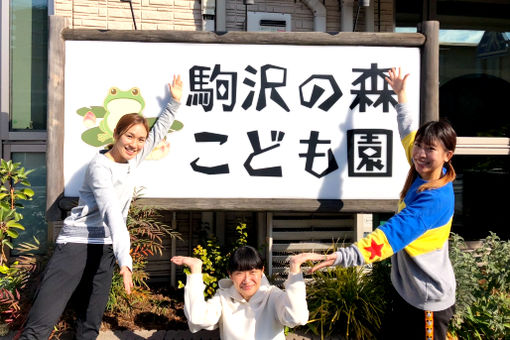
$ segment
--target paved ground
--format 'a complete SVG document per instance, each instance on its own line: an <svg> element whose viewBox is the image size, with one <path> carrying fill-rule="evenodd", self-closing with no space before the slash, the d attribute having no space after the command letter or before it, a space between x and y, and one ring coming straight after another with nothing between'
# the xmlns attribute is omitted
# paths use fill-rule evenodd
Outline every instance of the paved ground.
<svg viewBox="0 0 510 340"><path fill-rule="evenodd" d="M145 330L131 331L127 330L125 331L101 331L97 339L98 340L141 340L145 339L156 340L193 340L197 339L208 340L220 340L217 332L204 331L194 334L188 331L167 331ZM12 340L14 335L12 332L6 336L0 336L0 340ZM64 334L59 340L72 340L72 334Z"/></svg>
<svg viewBox="0 0 510 340"><path fill-rule="evenodd" d="M204 331L194 334L188 331L166 331L144 330L138 331L118 331L114 332L110 331L101 332L97 340L140 340L144 339L157 340L189 340L193 339L212 340L219 340L218 332L204 332Z"/></svg>
<svg viewBox="0 0 510 340"><path fill-rule="evenodd" d="M131 331L126 330L126 331L101 331L97 340L142 340L146 339L155 340L219 340L219 336L217 331L203 331L193 334L188 331L166 331L162 330L158 331L154 330L147 330ZM320 337L308 335L289 334L286 338L288 340L318 340ZM13 336L12 333L6 336L0 336L0 340L12 340ZM73 338L69 336L63 336L60 340L70 340Z"/></svg>
<svg viewBox="0 0 510 340"><path fill-rule="evenodd" d="M216 331L203 331L193 334L188 331L149 331L145 330L143 331L133 331L113 332L109 331L101 333L97 340L115 340L119 339L124 340L140 340L142 339L159 340L219 340L219 333ZM290 334L286 336L286 340L317 340L321 338L317 336Z"/></svg>

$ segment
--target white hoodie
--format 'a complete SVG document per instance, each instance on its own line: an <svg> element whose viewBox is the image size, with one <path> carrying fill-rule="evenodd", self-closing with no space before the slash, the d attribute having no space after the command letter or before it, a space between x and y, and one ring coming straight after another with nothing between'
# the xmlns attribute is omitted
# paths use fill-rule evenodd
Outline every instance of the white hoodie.
<svg viewBox="0 0 510 340"><path fill-rule="evenodd" d="M205 286L202 280L202 274L187 274L187 282L184 295L185 305L184 311L187 318L190 330L194 333L202 329L211 330L216 329L219 325L220 331L220 338L224 340L285 340L284 326L293 327L306 324L308 320L308 311L306 299L306 289L302 273L290 274L284 284L286 290L284 291L275 286L270 285L264 274L259 290L247 302L238 292L230 279L223 279L219 281L219 288L213 297L206 301L203 294Z"/></svg>

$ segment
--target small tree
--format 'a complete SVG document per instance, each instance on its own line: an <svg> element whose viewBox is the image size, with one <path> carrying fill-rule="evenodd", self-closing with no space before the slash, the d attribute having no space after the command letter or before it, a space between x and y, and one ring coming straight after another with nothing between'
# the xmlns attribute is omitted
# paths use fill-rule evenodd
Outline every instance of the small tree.
<svg viewBox="0 0 510 340"><path fill-rule="evenodd" d="M11 161L6 161L2 159L0 162L0 306L1 320L5 323L10 324L14 323L23 315L22 308L20 304L21 296L21 291L26 287L31 274L36 269L36 262L34 252L39 246L38 240L34 237L35 244L25 243L18 245L16 249L20 255L14 262L10 263L9 258L10 251L14 249L12 240L18 238L20 230L25 230L24 226L20 223L24 216L19 212L23 207L19 200L31 200L34 195L34 191L28 187L31 187L27 177L33 170L27 170L18 163L14 163Z"/></svg>
<svg viewBox="0 0 510 340"><path fill-rule="evenodd" d="M33 190L29 188L28 176L33 170L25 171L24 167L20 167L20 163L12 163L12 161L6 161L2 159L0 167L0 223L1 229L0 240L1 244L0 265L1 270L7 271L7 264L8 260L7 255L8 248L12 250L13 246L11 239L16 239L19 235L18 230L24 230L24 227L18 222L24 217L19 211L23 206L17 200L30 200L34 194Z"/></svg>

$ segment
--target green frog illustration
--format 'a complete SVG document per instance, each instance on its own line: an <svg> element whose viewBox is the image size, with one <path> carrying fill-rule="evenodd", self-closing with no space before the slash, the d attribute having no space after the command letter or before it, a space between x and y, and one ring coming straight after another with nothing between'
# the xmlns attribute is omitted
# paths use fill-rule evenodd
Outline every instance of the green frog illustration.
<svg viewBox="0 0 510 340"><path fill-rule="evenodd" d="M113 138L113 131L121 117L127 112L140 114L145 106L145 102L141 96L138 88L134 87L127 91L122 91L115 87L110 87L108 94L104 101L104 107L106 111L102 121L100 122L99 127L103 133L97 135L99 140L106 141Z"/></svg>
<svg viewBox="0 0 510 340"><path fill-rule="evenodd" d="M142 112L145 106L145 102L140 92L140 88L134 87L126 91L123 91L116 87L111 87L108 91L108 95L104 98L103 106L97 106L83 107L77 110L78 114L83 117L83 123L88 129L82 133L81 139L90 146L98 147L113 143L113 132L117 123L122 116L129 113L137 113L143 116ZM182 129L183 125L180 121L175 120L169 130L169 132L177 131ZM146 117L150 127L152 127L158 117ZM102 118L102 119L96 127L96 120Z"/></svg>

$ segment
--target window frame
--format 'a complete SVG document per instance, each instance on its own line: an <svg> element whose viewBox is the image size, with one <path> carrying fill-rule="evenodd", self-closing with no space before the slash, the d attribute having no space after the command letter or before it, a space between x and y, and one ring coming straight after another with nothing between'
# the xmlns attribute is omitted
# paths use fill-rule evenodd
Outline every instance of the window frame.
<svg viewBox="0 0 510 340"><path fill-rule="evenodd" d="M46 143L34 144L36 143L30 143L30 144L14 142L14 143L8 142L4 144L3 153L2 158L7 161L12 159L12 153L46 153Z"/></svg>
<svg viewBox="0 0 510 340"><path fill-rule="evenodd" d="M460 155L510 155L510 138L504 137L468 137L458 136L457 139L457 145L456 149L455 154Z"/></svg>

